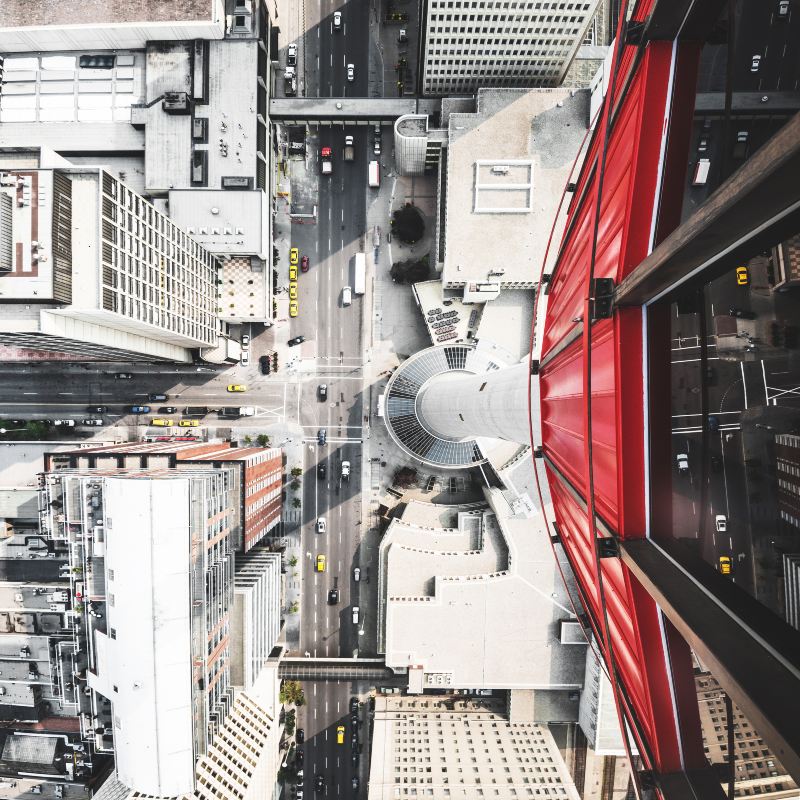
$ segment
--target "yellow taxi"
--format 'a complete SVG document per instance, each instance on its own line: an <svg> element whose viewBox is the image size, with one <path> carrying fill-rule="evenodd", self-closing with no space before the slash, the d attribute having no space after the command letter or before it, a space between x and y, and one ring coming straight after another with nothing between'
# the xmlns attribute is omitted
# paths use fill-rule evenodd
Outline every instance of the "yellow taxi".
<svg viewBox="0 0 800 800"><path fill-rule="evenodd" d="M339 725L336 732L337 734L337 744L344 745L345 732L345 728L343 725Z"/></svg>
<svg viewBox="0 0 800 800"><path fill-rule="evenodd" d="M290 317L297 317L299 312L299 308L297 300L291 300L289 306L289 311Z"/></svg>
<svg viewBox="0 0 800 800"><path fill-rule="evenodd" d="M316 561L316 571L320 573L325 572L326 561L326 557L322 554L318 554Z"/></svg>
<svg viewBox="0 0 800 800"><path fill-rule="evenodd" d="M175 423L172 419L164 418L155 418L151 422L152 426L166 427L171 426Z"/></svg>
<svg viewBox="0 0 800 800"><path fill-rule="evenodd" d="M297 267L295 266L290 266L289 273L290 282L291 281L296 281L298 276Z"/></svg>
<svg viewBox="0 0 800 800"><path fill-rule="evenodd" d="M719 556L719 570L721 574L726 575L731 574L732 568L732 562L730 557L726 556Z"/></svg>
<svg viewBox="0 0 800 800"><path fill-rule="evenodd" d="M290 265L297 266L299 262L299 252L298 248L291 248L290 253Z"/></svg>
<svg viewBox="0 0 800 800"><path fill-rule="evenodd" d="M232 393L241 392L245 392L247 389L246 385L240 384L231 384L227 386L227 391Z"/></svg>
<svg viewBox="0 0 800 800"><path fill-rule="evenodd" d="M298 289L296 281L290 281L289 288L289 294L290 300L297 300L298 293Z"/></svg>
<svg viewBox="0 0 800 800"><path fill-rule="evenodd" d="M200 423L199 424L199 420L193 419L182 419L179 423L179 427L198 427Z"/></svg>
<svg viewBox="0 0 800 800"><path fill-rule="evenodd" d="M747 266L738 266L736 269L736 278L737 284L741 286L745 286L749 284L749 272Z"/></svg>

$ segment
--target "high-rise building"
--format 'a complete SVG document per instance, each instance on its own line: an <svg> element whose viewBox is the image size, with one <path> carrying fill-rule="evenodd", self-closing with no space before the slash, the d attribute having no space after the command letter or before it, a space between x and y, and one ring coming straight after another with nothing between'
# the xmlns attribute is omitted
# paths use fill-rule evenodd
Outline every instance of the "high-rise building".
<svg viewBox="0 0 800 800"><path fill-rule="evenodd" d="M427 0L423 7L422 36L421 92L432 95L469 94L482 87L554 87L560 85L594 15L599 0L546 0L534 3L515 0L508 2L497 0Z"/></svg>
<svg viewBox="0 0 800 800"><path fill-rule="evenodd" d="M472 800L483 797L503 800L544 797L578 800L578 794L547 726L520 719L509 720L501 697L470 697L442 693L421 697L376 696L373 728L368 800L386 800L406 796L429 797L439 800Z"/></svg>
<svg viewBox="0 0 800 800"><path fill-rule="evenodd" d="M221 327L215 301L219 264L210 252L134 191L101 167L76 166L42 149L24 153L0 150L0 192L7 214L0 214L0 291L0 343L21 348L69 353L83 357L121 360L190 361L194 349L217 347Z"/></svg>

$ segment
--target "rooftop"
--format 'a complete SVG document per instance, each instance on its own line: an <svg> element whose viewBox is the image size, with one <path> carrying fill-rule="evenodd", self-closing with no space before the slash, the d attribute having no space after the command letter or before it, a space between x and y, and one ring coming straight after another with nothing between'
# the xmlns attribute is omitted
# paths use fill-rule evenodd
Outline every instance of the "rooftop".
<svg viewBox="0 0 800 800"><path fill-rule="evenodd" d="M214 17L220 0L176 0L166 3L161 0L81 0L60 0L56 4L51 0L4 0L0 7L0 28L45 26L54 27L111 23L161 22L162 23L210 19Z"/></svg>
<svg viewBox="0 0 800 800"><path fill-rule="evenodd" d="M478 91L476 113L454 112L449 114L449 143L447 165L447 197L443 279L445 286L487 281L494 272L504 287L532 286L536 266L542 262L556 208L586 128L588 94L564 89L494 89Z"/></svg>

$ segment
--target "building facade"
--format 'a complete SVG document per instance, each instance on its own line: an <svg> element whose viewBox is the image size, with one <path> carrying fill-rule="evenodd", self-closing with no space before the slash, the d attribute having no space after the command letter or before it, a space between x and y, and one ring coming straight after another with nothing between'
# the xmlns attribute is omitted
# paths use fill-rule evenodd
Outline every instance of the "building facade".
<svg viewBox="0 0 800 800"><path fill-rule="evenodd" d="M0 265L0 304L4 321L0 324L0 343L23 348L66 352L90 358L190 361L192 349L216 347L221 329L214 300L219 265L216 259L154 206L102 168L77 167L66 163L51 169L2 167L23 160L22 154L0 150L0 192L11 204L10 218L0 215L1 251L15 255ZM33 159L64 161L36 150Z"/></svg>
<svg viewBox="0 0 800 800"><path fill-rule="evenodd" d="M554 87L560 85L595 13L597 0L544 1L535 3L521 1L481 0L477 3L466 0L428 0L424 6L421 83L421 91L426 95L470 94L482 87Z"/></svg>

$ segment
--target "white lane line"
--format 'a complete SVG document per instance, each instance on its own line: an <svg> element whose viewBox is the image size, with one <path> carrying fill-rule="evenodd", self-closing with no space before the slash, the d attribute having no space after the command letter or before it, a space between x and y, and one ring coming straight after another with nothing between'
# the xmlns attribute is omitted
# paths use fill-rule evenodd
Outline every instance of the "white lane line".
<svg viewBox="0 0 800 800"><path fill-rule="evenodd" d="M341 702L337 700L337 714L341 712Z"/></svg>
<svg viewBox="0 0 800 800"><path fill-rule="evenodd" d="M766 401L766 405L769 406L770 402L769 392L766 379L765 364L763 358L761 362L762 370L762 374L765 392Z"/></svg>
<svg viewBox="0 0 800 800"><path fill-rule="evenodd" d="M75 393L69 392L59 392L58 394L61 396L71 396Z"/></svg>
<svg viewBox="0 0 800 800"><path fill-rule="evenodd" d="M313 693L315 697L317 693L317 685L315 682L313 685Z"/></svg>
<svg viewBox="0 0 800 800"><path fill-rule="evenodd" d="M316 721L317 717L317 710L318 709L314 708L314 718Z"/></svg>
<svg viewBox="0 0 800 800"><path fill-rule="evenodd" d="M341 219L343 223L344 221L344 208L342 208L341 213Z"/></svg>
<svg viewBox="0 0 800 800"><path fill-rule="evenodd" d="M36 395L39 393L35 392L25 392L22 394L27 395Z"/></svg>
<svg viewBox="0 0 800 800"><path fill-rule="evenodd" d="M326 717L329 711L329 704L327 700L325 702L325 709Z"/></svg>
<svg viewBox="0 0 800 800"><path fill-rule="evenodd" d="M333 65L333 57L331 52L330 58L330 62L331 68Z"/></svg>
<svg viewBox="0 0 800 800"><path fill-rule="evenodd" d="M745 410L748 409L748 403L746 381L744 369L743 362L740 362L740 366L741 370L743 384L744 396L744 404Z"/></svg>

